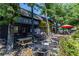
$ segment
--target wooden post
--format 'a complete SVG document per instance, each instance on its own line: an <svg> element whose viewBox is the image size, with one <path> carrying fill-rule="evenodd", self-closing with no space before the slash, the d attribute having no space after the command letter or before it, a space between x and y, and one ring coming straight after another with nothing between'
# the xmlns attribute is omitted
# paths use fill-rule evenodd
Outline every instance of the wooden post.
<svg viewBox="0 0 79 59"><path fill-rule="evenodd" d="M32 4L31 9L31 16L32 20L31 18L32 26L32 42L34 42L34 24L33 13L33 8L34 6Z"/></svg>

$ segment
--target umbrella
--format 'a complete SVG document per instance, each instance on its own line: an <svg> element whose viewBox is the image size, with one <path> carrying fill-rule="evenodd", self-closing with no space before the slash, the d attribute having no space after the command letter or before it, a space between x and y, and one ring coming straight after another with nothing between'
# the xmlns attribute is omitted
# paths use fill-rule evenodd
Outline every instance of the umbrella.
<svg viewBox="0 0 79 59"><path fill-rule="evenodd" d="M69 29L75 27L71 25L64 25L59 28L64 28Z"/></svg>

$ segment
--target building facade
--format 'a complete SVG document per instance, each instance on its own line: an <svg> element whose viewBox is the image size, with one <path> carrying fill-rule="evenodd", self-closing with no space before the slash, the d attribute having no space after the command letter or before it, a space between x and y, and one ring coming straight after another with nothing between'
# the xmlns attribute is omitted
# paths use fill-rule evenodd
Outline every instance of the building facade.
<svg viewBox="0 0 79 59"><path fill-rule="evenodd" d="M20 38L25 38L30 34L32 34L31 28L32 30L32 26L34 23L34 27L39 27L39 23L41 19L42 20L43 19L39 16L35 14L33 14L33 21L32 23L31 12L28 11L23 9L20 9L19 14L21 15L15 20L14 24L12 24L14 28L13 33L14 40L13 38L12 41L13 39L15 45L16 42L15 41ZM5 40L6 44L4 45L7 45L7 40L9 39L7 39L9 34L8 33L8 26L10 25L6 24L8 25L1 25L0 28L0 40ZM10 43L9 41L8 43ZM10 46L11 46L11 45L10 44Z"/></svg>

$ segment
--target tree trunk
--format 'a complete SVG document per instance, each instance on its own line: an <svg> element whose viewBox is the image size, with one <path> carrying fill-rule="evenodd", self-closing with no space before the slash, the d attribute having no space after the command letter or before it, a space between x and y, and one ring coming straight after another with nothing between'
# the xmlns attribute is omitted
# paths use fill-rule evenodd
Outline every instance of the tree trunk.
<svg viewBox="0 0 79 59"><path fill-rule="evenodd" d="M47 41L50 41L50 33L51 35L49 23L47 18L46 19L46 20L47 32L48 36ZM45 10L45 13L46 17L47 17L47 10ZM46 9L46 6L45 7Z"/></svg>
<svg viewBox="0 0 79 59"><path fill-rule="evenodd" d="M7 47L7 52L8 54L11 50L12 51L14 43L14 37L13 32L14 28L13 25L9 24L8 27L8 35L7 40L7 44L6 49Z"/></svg>
<svg viewBox="0 0 79 59"><path fill-rule="evenodd" d="M54 16L54 20L55 32L56 34L58 31L58 23L55 18Z"/></svg>
<svg viewBox="0 0 79 59"><path fill-rule="evenodd" d="M56 20L56 29L55 33L59 32L58 31L58 22Z"/></svg>

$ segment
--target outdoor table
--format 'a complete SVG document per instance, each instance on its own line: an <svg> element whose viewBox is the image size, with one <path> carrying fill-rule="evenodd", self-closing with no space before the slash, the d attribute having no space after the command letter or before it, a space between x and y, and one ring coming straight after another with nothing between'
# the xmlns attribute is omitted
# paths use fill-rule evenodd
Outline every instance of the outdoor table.
<svg viewBox="0 0 79 59"><path fill-rule="evenodd" d="M32 37L28 37L26 38L16 39L19 41L18 44L23 46L24 49L25 45L30 44L32 44L32 41L26 42L27 41L32 39Z"/></svg>

